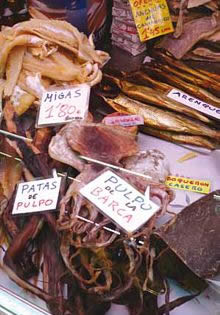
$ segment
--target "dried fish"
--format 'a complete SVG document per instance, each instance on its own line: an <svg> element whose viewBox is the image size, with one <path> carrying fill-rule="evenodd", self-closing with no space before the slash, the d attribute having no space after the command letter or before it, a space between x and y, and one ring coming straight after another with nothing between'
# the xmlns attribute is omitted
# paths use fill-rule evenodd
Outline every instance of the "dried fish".
<svg viewBox="0 0 220 315"><path fill-rule="evenodd" d="M141 126L141 131L145 133L162 139L176 143L179 143L193 145L203 147L213 151L215 149L219 146L209 139L205 137L178 133L170 131L162 130L160 130L146 126L142 127Z"/></svg>
<svg viewBox="0 0 220 315"><path fill-rule="evenodd" d="M118 85L122 92L129 97L134 99L148 104L152 104L156 106L174 111L197 119L210 124L210 119L205 116L197 111L180 103L170 99L159 91L148 87L131 83L125 80L121 80L117 78L111 77L113 76L108 76L108 78Z"/></svg>
<svg viewBox="0 0 220 315"><path fill-rule="evenodd" d="M115 110L121 113L125 113L136 114L143 116L145 125L160 129L162 130L178 132L179 133L186 133L194 135L205 136L218 140L220 139L220 132L194 120L190 120L190 119L175 113L170 112L142 103L138 101L133 100L122 94L119 94L116 98L112 99L103 97L106 102Z"/></svg>
<svg viewBox="0 0 220 315"><path fill-rule="evenodd" d="M186 65L181 61L175 59L160 51L155 50L153 53L153 57L157 59L156 65L161 69L166 72L174 74L189 83L200 86L201 88L210 90L210 92L219 97L220 95L219 91L220 87L220 83L219 82L214 80L210 77L208 77L200 72Z"/></svg>
<svg viewBox="0 0 220 315"><path fill-rule="evenodd" d="M220 99L206 90L200 87L190 83L186 82L175 75L163 71L158 67L150 67L145 66L145 70L150 69L147 72L139 71L126 76L126 79L132 78L131 79L133 83L136 79L143 84L151 85L154 89L158 89L166 94L169 93L173 86L177 87L178 89L190 94L191 95L215 106L220 107ZM161 82L161 80L152 78L153 74L156 78L158 75L163 78L165 82Z"/></svg>

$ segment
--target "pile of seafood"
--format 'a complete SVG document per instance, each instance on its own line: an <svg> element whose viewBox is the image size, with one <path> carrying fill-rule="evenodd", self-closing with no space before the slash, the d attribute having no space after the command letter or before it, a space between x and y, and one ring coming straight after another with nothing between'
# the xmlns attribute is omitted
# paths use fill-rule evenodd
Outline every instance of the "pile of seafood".
<svg viewBox="0 0 220 315"><path fill-rule="evenodd" d="M178 248L178 244L166 245L162 241L168 242L169 238L163 230L155 233L157 219L166 214L171 215L171 220L167 227L173 228L178 219L176 215L169 212L168 207L175 197L174 192L164 184L169 172L169 164L163 153L155 149L138 147L138 126L129 127L105 125L105 119L98 119L91 113L92 103L97 101L96 92L91 100L87 117L83 121L77 122L73 121L63 126L36 128L36 118L42 93L48 89L85 83L93 87L103 79L101 69L110 57L107 53L95 49L92 38L88 38L66 22L60 21L33 19L10 27L4 27L0 35L0 96L3 115L1 128L12 134L0 138L0 249L3 259L1 267L14 282L26 291L44 300L53 315L70 314L84 315L105 314L113 302L127 306L131 315L148 314L156 315L168 314L173 309L197 296L207 286L198 272L184 265L182 261L189 261L190 255L182 257L177 251L177 257L169 252L169 248ZM121 93L114 99L108 98L103 92L110 91L104 80L96 91L109 106L120 113L138 113L144 117L145 124L143 130L156 135L164 134L186 142L204 146L212 149L216 148L220 138L220 132L213 121L204 115L169 100L160 92L168 88L168 83L159 82L147 74L147 65L144 71L129 75L120 72L120 77L105 73L105 78ZM111 167L115 173L125 180L143 194L149 187L150 197L159 207L159 211L132 235L123 231L80 193L80 189ZM54 211L23 215L13 215L12 211L16 193L16 187L19 182L51 177L54 169L63 177L57 206ZM192 294L170 302L170 290L167 277L175 278L182 285L190 289ZM218 103L217 94L219 85L215 79L210 77L207 82L214 95L200 88L201 95ZM158 306L158 297L165 293L165 305ZM208 266L212 277L216 272L219 266L212 268ZM138 86L133 83L137 78L142 79L143 85ZM186 88L192 88L192 83L187 83ZM146 105L140 102L151 102ZM154 91L154 83L158 90Z"/></svg>
<svg viewBox="0 0 220 315"><path fill-rule="evenodd" d="M48 132L40 130L36 132L34 140L31 144L21 140L1 139L1 150L13 158L1 158L1 243L6 244L2 267L11 279L24 289L43 299L47 303L52 314L104 314L112 301L117 301L128 306L132 314L140 314L153 307L152 314L158 309L156 295L149 292L165 291L165 279L154 280L153 262L156 254L154 249L150 245L150 237L154 228L156 218L162 215L167 211L167 207L174 197L173 192L162 183L169 172L165 158L162 153L155 150L143 153L139 150L134 131L118 126L114 128L100 123L94 123L90 114L89 120L77 125L71 122L62 128L53 136ZM158 180L148 180L142 177L118 171L116 172L143 193L150 185L150 198L156 198L160 205L160 211L138 231L131 236L119 231L118 227L99 212L97 208L79 194L79 189L103 172L107 168L93 163L87 163L79 159L79 153L92 158L98 158L114 165L126 167L130 170L144 164L144 159L149 160L153 163ZM46 178L50 176L53 168L68 174L68 166L60 163L71 165L79 174L71 180L64 177L60 194L60 199L56 211L34 215L20 216L12 216L12 210L16 189L16 184L21 180L28 181L41 177ZM26 123L21 126L15 122L16 131L26 128ZM42 270L43 280L38 283L37 277ZM128 302L130 294L135 295L135 301ZM49 154L45 145L49 139ZM78 216L85 218L88 223L80 220ZM67 287L68 294L64 297L64 291ZM153 170L151 166L151 174L153 177ZM137 245L140 239L142 245Z"/></svg>
<svg viewBox="0 0 220 315"><path fill-rule="evenodd" d="M109 55L102 51L96 50L92 39L92 35L88 38L84 34L79 32L75 27L64 21L46 20L32 19L29 21L22 22L10 27L3 27L0 36L0 60L1 96L3 92L3 98L7 98L18 115L22 114L31 106L38 106L39 100L45 90L52 87L86 83L92 86L100 82L102 78L102 73L100 69L109 59Z"/></svg>
<svg viewBox="0 0 220 315"><path fill-rule="evenodd" d="M168 0L167 2L170 9L172 20L175 25L175 32L164 37L158 46L167 49L175 58L180 59L200 60L203 61L218 62L220 59L219 49L220 35L220 4L218 0Z"/></svg>
<svg viewBox="0 0 220 315"><path fill-rule="evenodd" d="M144 117L144 126L140 128L142 132L176 143L189 144L206 148L211 150L219 148L220 140L220 133L218 120L195 109L184 105L179 100L174 100L168 97L168 93L175 88L190 95L191 100L198 99L204 108L214 108L218 111L220 104L219 92L220 88L219 74L202 69L194 69L181 61L173 59L169 53L159 49L153 49L150 54L151 61L144 64L140 70L132 72L125 72L106 67L103 80L100 86L97 90L97 94L101 95L107 104L116 111L122 114L137 114Z"/></svg>

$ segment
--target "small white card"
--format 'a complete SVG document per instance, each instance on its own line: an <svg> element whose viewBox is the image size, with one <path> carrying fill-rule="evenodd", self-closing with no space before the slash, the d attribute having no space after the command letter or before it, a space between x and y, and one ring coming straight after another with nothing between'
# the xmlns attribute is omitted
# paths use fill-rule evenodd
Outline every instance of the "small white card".
<svg viewBox="0 0 220 315"><path fill-rule="evenodd" d="M211 116L215 118L220 119L220 108L214 106L198 99L186 93L176 89L172 89L167 95L168 97L181 103L187 106L197 110L207 115Z"/></svg>
<svg viewBox="0 0 220 315"><path fill-rule="evenodd" d="M61 180L60 176L56 178L52 178L46 179L27 182L21 183L18 184L17 191L13 208L12 214L26 214L30 213L37 212L52 210L56 209L60 188Z"/></svg>
<svg viewBox="0 0 220 315"><path fill-rule="evenodd" d="M105 117L104 120L105 124L110 125L114 125L129 126L144 125L144 119L142 116L138 115L123 115L119 116L115 116Z"/></svg>
<svg viewBox="0 0 220 315"><path fill-rule="evenodd" d="M89 104L90 90L90 86L86 84L82 84L73 87L56 90L49 90L43 93L40 106L37 125L39 127L47 125L53 125L66 123L72 121L80 121L84 119L87 113Z"/></svg>
<svg viewBox="0 0 220 315"><path fill-rule="evenodd" d="M92 181L81 189L80 193L100 209L103 214L107 216L111 219L125 231L129 233L133 233L134 232L143 225L159 210L159 206L155 204L120 177L114 173L112 171L108 170Z"/></svg>

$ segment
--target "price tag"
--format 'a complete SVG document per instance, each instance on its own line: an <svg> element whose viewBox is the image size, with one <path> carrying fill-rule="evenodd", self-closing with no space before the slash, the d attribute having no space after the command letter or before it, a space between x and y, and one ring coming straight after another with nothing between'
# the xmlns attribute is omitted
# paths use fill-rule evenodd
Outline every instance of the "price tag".
<svg viewBox="0 0 220 315"><path fill-rule="evenodd" d="M72 121L80 121L84 119L88 111L90 92L90 87L86 84L83 84L72 87L63 89L55 90L49 90L43 93L41 101L40 110L39 108L37 127L60 124L66 123Z"/></svg>
<svg viewBox="0 0 220 315"><path fill-rule="evenodd" d="M21 183L18 184L16 196L13 208L12 214L26 214L30 213L37 212L52 210L56 209L60 188L61 178L57 177L58 178L52 178L46 179L27 182Z"/></svg>
<svg viewBox="0 0 220 315"><path fill-rule="evenodd" d="M145 41L168 33L173 32L173 27L170 15L168 6L166 0L129 0L137 29L139 36L141 41Z"/></svg>
<svg viewBox="0 0 220 315"><path fill-rule="evenodd" d="M123 116L117 116L105 117L104 119L104 123L108 125L116 125L127 126L144 125L144 119L142 116L136 115L127 115Z"/></svg>
<svg viewBox="0 0 220 315"><path fill-rule="evenodd" d="M115 174L112 171L108 170L92 181L81 189L80 193L100 209L100 211L111 219L125 231L129 233L133 233L134 232L143 225L159 210L159 206L155 204L151 201L120 177Z"/></svg>
<svg viewBox="0 0 220 315"><path fill-rule="evenodd" d="M167 95L168 97L181 103L187 106L197 110L203 113L218 119L220 119L220 108L204 102L188 94L177 89L172 89Z"/></svg>
<svg viewBox="0 0 220 315"><path fill-rule="evenodd" d="M203 194L207 194L210 193L211 185L210 181L204 180L198 180L181 177L172 176L168 176L166 180L166 185L170 187L170 188L182 190L190 191Z"/></svg>

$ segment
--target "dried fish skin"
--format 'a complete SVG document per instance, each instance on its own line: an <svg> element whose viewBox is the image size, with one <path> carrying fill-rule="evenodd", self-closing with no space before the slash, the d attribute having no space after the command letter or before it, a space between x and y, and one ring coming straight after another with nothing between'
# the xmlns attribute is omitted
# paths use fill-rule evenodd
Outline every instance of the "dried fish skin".
<svg viewBox="0 0 220 315"><path fill-rule="evenodd" d="M133 100L122 94L119 94L116 98L112 99L103 97L106 102L115 110L121 113L129 114L137 114L143 116L145 125L162 130L171 131L201 136L202 135L218 140L220 139L220 132L214 129L212 129L201 123L190 119L175 113L168 112L150 105L145 104L138 101Z"/></svg>

